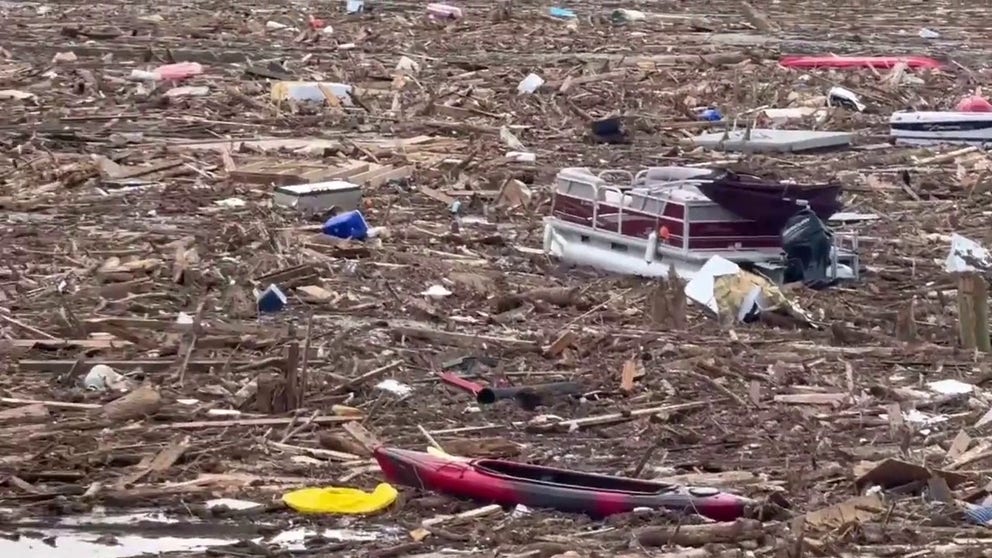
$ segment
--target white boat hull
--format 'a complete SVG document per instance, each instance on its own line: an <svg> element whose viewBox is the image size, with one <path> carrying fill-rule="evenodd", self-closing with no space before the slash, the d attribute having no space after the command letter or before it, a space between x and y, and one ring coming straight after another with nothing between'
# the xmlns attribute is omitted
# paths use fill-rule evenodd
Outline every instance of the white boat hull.
<svg viewBox="0 0 992 558"><path fill-rule="evenodd" d="M936 145L941 144L992 145L992 113L937 111L925 111L923 112L894 112L890 118L890 134L896 144L909 145Z"/></svg>

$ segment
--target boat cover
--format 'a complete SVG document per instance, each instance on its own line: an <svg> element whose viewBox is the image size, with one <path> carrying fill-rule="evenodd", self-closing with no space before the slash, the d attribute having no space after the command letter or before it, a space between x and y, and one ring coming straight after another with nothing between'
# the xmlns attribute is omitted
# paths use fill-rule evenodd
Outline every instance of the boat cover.
<svg viewBox="0 0 992 558"><path fill-rule="evenodd" d="M806 206L824 221L844 207L840 197L842 186L838 183L810 184L806 185L785 183L765 180L755 176L739 174L728 171L716 180L699 182L696 186L704 195L725 209L743 218L753 221L772 224L779 229L783 228L788 220Z"/></svg>

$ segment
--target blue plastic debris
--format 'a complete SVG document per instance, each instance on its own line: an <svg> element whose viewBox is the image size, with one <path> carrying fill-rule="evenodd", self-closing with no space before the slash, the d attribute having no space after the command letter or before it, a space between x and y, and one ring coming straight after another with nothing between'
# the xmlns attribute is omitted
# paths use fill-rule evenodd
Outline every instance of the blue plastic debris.
<svg viewBox="0 0 992 558"><path fill-rule="evenodd" d="M270 284L265 290L260 292L256 291L256 295L257 309L259 313L273 313L281 311L287 304L288 300L285 294L274 284Z"/></svg>
<svg viewBox="0 0 992 558"><path fill-rule="evenodd" d="M556 7L551 7L549 10L549 15L556 18L565 19L573 19L577 16L572 10L564 8Z"/></svg>
<svg viewBox="0 0 992 558"><path fill-rule="evenodd" d="M364 11L364 0L346 0L346 11L350 14L359 13Z"/></svg>
<svg viewBox="0 0 992 558"><path fill-rule="evenodd" d="M722 113L716 108L705 108L697 111L697 117L700 119L698 120L715 122L723 119Z"/></svg>
<svg viewBox="0 0 992 558"><path fill-rule="evenodd" d="M963 512L969 520L979 525L988 526L992 526L992 506L979 506L968 504Z"/></svg>
<svg viewBox="0 0 992 558"><path fill-rule="evenodd" d="M369 227L361 212L357 210L354 210L331 217L325 222L322 228L323 233L335 237L345 239L353 239L363 241L368 237Z"/></svg>

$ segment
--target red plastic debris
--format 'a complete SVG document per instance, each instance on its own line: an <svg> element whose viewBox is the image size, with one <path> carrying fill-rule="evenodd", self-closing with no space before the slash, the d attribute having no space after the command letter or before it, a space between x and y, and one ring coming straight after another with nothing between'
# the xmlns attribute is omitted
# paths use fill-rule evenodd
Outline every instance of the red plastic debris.
<svg viewBox="0 0 992 558"><path fill-rule="evenodd" d="M955 110L959 112L992 112L992 104L990 102L980 95L972 95L963 99L956 105Z"/></svg>
<svg viewBox="0 0 992 558"><path fill-rule="evenodd" d="M181 62L183 63L170 64L161 66L155 69L154 73L160 80L169 81L180 81L196 75L203 74L203 68L199 63L193 62Z"/></svg>
<svg viewBox="0 0 992 558"><path fill-rule="evenodd" d="M312 29L316 30L320 30L326 27L326 21L322 20L323 19L316 18L311 15L309 18L309 25Z"/></svg>
<svg viewBox="0 0 992 558"><path fill-rule="evenodd" d="M779 62L783 67L808 69L815 68L831 68L844 69L870 67L878 69L889 69L902 62L912 69L937 69L943 66L940 62L932 58L917 56L902 57L890 56L875 57L869 56L785 56Z"/></svg>

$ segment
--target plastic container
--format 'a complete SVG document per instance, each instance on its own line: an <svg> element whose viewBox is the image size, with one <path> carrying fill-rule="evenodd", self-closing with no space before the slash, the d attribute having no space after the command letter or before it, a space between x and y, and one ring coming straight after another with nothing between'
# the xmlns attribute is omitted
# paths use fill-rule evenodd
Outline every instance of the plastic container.
<svg viewBox="0 0 992 558"><path fill-rule="evenodd" d="M178 81L186 79L193 76L203 74L203 68L199 63L191 62L184 62L182 63L172 64L161 66L154 71L160 80L169 80Z"/></svg>
<svg viewBox="0 0 992 558"><path fill-rule="evenodd" d="M536 74L530 72L518 85L518 94L528 94L533 93L545 83L545 80Z"/></svg>
<svg viewBox="0 0 992 558"><path fill-rule="evenodd" d="M463 15L462 11L460 8L441 3L432 3L427 5L427 11L430 16L437 19L460 19Z"/></svg>
<svg viewBox="0 0 992 558"><path fill-rule="evenodd" d="M558 7L550 7L549 10L549 15L552 17L562 19L575 19L576 15L574 11L569 9Z"/></svg>
<svg viewBox="0 0 992 558"><path fill-rule="evenodd" d="M955 110L961 112L992 112L992 104L982 96L978 95L973 95L963 99L956 105Z"/></svg>
<svg viewBox="0 0 992 558"><path fill-rule="evenodd" d="M697 111L697 118L702 121L716 122L722 120L723 116L720 111L716 108L709 107Z"/></svg>
<svg viewBox="0 0 992 558"><path fill-rule="evenodd" d="M345 239L352 239L364 241L369 235L369 227L361 212L356 210L334 216L327 220L324 224L322 228L323 233L329 236Z"/></svg>

